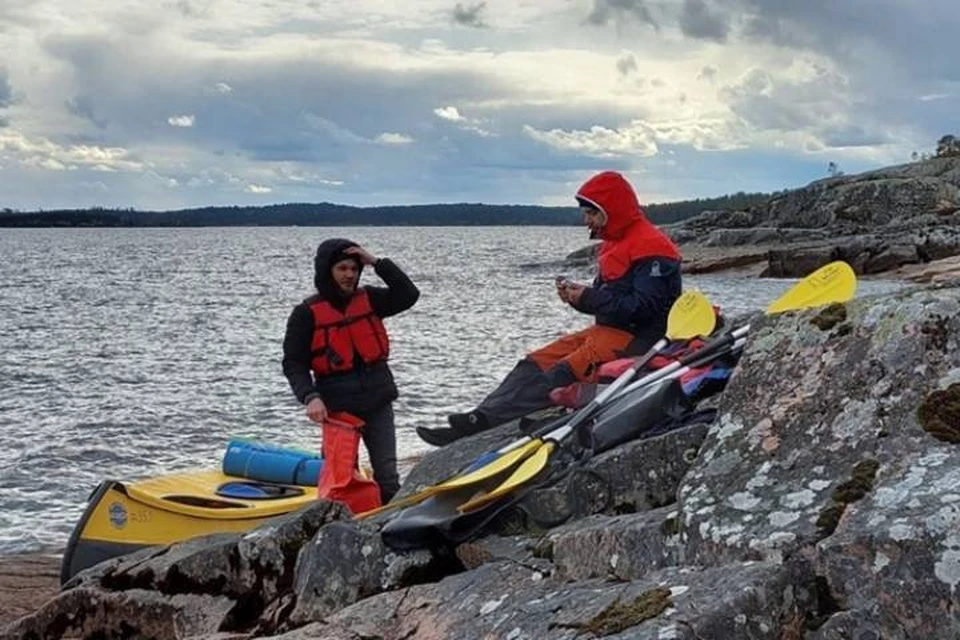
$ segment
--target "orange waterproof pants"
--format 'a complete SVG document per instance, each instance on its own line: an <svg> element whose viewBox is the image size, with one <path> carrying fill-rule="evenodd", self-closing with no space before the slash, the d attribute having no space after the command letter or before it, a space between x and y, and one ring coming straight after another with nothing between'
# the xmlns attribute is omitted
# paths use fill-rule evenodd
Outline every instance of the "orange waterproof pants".
<svg viewBox="0 0 960 640"><path fill-rule="evenodd" d="M607 326L595 325L588 328L562 337L527 355L545 372L560 362L566 362L578 380L585 382L596 382L597 370L601 364L617 359L634 338L634 334Z"/></svg>

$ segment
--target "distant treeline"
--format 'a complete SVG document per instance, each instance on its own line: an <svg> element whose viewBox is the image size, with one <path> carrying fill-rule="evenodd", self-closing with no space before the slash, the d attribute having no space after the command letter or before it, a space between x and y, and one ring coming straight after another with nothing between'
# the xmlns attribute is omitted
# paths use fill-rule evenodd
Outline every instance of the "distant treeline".
<svg viewBox="0 0 960 640"><path fill-rule="evenodd" d="M770 193L746 193L741 191L733 194L716 197L647 205L646 210L649 218L659 224L668 224L678 222L692 217L709 210L745 210L765 203L780 192Z"/></svg>
<svg viewBox="0 0 960 640"><path fill-rule="evenodd" d="M22 212L9 209L0 210L0 227L192 227L215 226L469 226L530 225L553 226L577 225L581 223L580 211L574 207L551 207L520 205L451 204L369 207L356 207L326 203L313 204L284 204L261 206L244 206L210 207L165 211L146 211L100 208ZM766 201L772 194L747 194L741 193L714 198L650 205L646 208L650 219L659 224L667 224L680 221L711 209L741 209Z"/></svg>

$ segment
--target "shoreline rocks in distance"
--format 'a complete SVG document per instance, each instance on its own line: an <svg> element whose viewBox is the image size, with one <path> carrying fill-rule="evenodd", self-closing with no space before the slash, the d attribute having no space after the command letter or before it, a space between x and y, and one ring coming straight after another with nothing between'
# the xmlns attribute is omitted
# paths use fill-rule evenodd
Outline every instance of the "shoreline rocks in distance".
<svg viewBox="0 0 960 640"><path fill-rule="evenodd" d="M900 268L929 264L960 255L960 157L940 157L859 174L825 178L801 188L779 193L763 204L741 211L705 211L690 219L662 227L680 246L685 259L684 273L714 273L745 268L758 277L798 278L834 260L847 261L858 275L887 275L900 278ZM564 264L575 267L589 265L595 256L596 245L591 245L567 255ZM941 263L935 270L942 279L953 263Z"/></svg>

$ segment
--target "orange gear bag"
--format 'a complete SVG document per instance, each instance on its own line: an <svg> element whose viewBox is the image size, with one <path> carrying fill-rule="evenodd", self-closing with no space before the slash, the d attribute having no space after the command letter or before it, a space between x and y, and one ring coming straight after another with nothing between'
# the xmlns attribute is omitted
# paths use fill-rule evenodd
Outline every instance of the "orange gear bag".
<svg viewBox="0 0 960 640"><path fill-rule="evenodd" d="M363 476L358 469L358 454L362 428L365 423L354 415L344 412L335 412L328 415L322 426L322 453L324 461L318 483L318 497L325 499L343 503L355 514L371 510L381 506L380 488L376 482Z"/></svg>

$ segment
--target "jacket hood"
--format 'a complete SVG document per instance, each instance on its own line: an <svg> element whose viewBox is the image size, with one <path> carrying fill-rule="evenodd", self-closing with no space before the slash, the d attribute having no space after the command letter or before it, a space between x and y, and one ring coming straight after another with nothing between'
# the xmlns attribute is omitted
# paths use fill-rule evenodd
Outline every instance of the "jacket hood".
<svg viewBox="0 0 960 640"><path fill-rule="evenodd" d="M357 262L362 274L363 263L358 259L343 253L346 249L359 245L351 240L340 238L332 238L324 241L318 246L314 262L315 271L314 278L314 283L319 294L329 300L344 297L340 289L333 280L331 272L333 265L344 259L351 259Z"/></svg>
<svg viewBox="0 0 960 640"><path fill-rule="evenodd" d="M630 184L619 172L606 171L593 176L582 185L576 194L576 199L582 204L586 204L600 210L606 214L607 222L600 231L599 237L604 240L616 240L623 237L628 227L636 221L645 219L644 213Z"/></svg>

